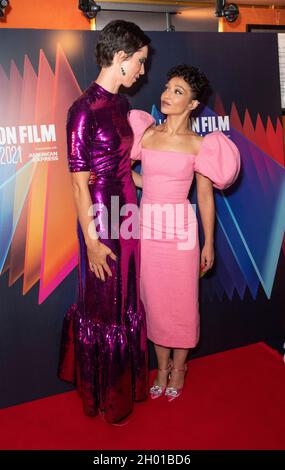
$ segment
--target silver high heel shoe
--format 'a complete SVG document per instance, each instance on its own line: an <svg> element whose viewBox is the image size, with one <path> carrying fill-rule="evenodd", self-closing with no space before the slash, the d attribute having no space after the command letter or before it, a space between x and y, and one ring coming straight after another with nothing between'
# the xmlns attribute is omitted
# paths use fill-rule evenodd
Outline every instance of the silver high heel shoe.
<svg viewBox="0 0 285 470"><path fill-rule="evenodd" d="M166 389L166 385L164 386L157 384L154 383L152 387L150 388L149 392L152 399L156 399L160 397L164 394ZM169 363L168 367L165 369L158 368L158 370L163 372L167 373L167 378L169 379L171 368L172 370L172 363Z"/></svg>
<svg viewBox="0 0 285 470"><path fill-rule="evenodd" d="M170 402L177 398L181 395L183 390L184 384L183 385L183 386L179 388L171 387L167 386L165 390L165 396L166 396L168 401ZM186 363L184 369L178 369L173 367L172 370L173 371L180 372L184 373L184 379L187 372L187 366Z"/></svg>

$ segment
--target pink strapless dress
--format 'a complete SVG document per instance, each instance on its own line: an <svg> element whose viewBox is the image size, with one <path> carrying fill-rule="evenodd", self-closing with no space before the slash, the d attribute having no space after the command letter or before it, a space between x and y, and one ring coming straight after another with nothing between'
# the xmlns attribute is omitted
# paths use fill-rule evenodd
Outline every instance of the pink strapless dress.
<svg viewBox="0 0 285 470"><path fill-rule="evenodd" d="M200 264L200 255L197 220L195 210L188 199L189 192L195 171L211 179L216 188L223 189L231 185L237 177L240 169L240 156L236 145L219 130L204 136L198 155L187 153L149 149L142 148L141 141L145 130L154 123L153 117L144 111L132 110L129 114L129 120L134 133L134 142L130 157L135 160L142 159L143 191L140 208L141 266L140 276L141 296L146 312L148 338L155 343L166 347L177 348L191 348L196 346L199 338L199 315L198 288Z"/></svg>

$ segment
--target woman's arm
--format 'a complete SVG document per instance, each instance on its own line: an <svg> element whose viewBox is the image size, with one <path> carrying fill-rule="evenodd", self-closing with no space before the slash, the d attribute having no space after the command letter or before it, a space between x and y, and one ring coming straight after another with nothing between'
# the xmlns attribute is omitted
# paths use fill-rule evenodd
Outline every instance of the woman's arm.
<svg viewBox="0 0 285 470"><path fill-rule="evenodd" d="M113 276L105 258L109 255L113 260L117 260L115 254L105 245L99 241L94 222L93 211L89 216L88 213L90 208L93 204L90 195L88 183L90 172L88 171L84 171L78 172L71 173L74 198L78 217L83 234L87 249L87 254L88 256L90 269L94 272L97 278L105 281L104 269L109 276Z"/></svg>
<svg viewBox="0 0 285 470"><path fill-rule="evenodd" d="M87 246L94 242L94 246L97 246L99 241L97 234L93 233L94 238L91 239L88 230L93 221L93 217L88 214L89 209L92 205L92 201L90 195L88 184L90 172L88 171L83 171L81 172L77 172L71 173L72 186L73 190L74 199L80 224L84 237L86 245Z"/></svg>
<svg viewBox="0 0 285 470"><path fill-rule="evenodd" d="M214 261L214 235L215 213L215 208L213 192L213 188L211 180L205 177L200 174L196 173L198 206L201 217L205 239L203 248L201 252L201 270L204 272L208 271L213 265Z"/></svg>
<svg viewBox="0 0 285 470"><path fill-rule="evenodd" d="M139 188L142 188L142 176L138 173L136 171L132 170L132 176L135 186Z"/></svg>

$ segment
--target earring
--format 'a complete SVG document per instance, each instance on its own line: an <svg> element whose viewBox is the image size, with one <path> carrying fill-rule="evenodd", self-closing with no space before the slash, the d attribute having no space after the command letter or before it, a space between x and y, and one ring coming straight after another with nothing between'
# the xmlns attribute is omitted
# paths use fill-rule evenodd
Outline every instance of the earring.
<svg viewBox="0 0 285 470"><path fill-rule="evenodd" d="M124 77L126 74L126 73L123 67L121 65L121 72Z"/></svg>

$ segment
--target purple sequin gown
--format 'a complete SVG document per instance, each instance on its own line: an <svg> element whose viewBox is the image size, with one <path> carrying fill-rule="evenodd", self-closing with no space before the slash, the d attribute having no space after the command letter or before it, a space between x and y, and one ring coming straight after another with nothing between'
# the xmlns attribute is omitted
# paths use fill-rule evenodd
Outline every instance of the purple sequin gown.
<svg viewBox="0 0 285 470"><path fill-rule="evenodd" d="M100 223L101 239L117 256L116 262L107 256L107 260L112 272L112 277L106 276L106 282L99 281L89 267L85 243L79 223L78 232L80 247L78 303L71 306L64 319L59 372L60 378L75 383L82 399L85 413L90 416L96 415L99 410L103 411L106 421L116 422L128 415L132 410L134 400L146 399L147 393L147 351L144 309L140 302L139 293L139 238L126 239L119 235L117 223L110 224L111 196L117 196L120 208L127 203L137 204L136 190L131 176L130 153L133 141L133 134L127 118L129 107L127 99L119 94L112 94L94 82L72 106L69 111L67 123L68 163L71 172L90 171L89 188L92 202L100 204L97 216ZM108 224L100 214L103 204L108 210ZM126 218L120 215L119 225Z"/></svg>

